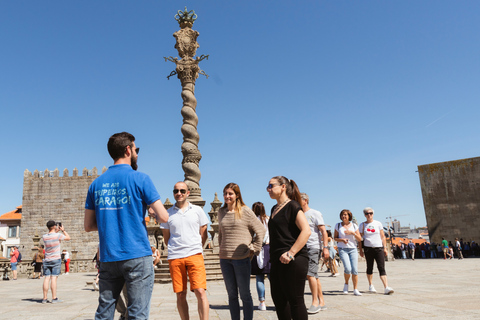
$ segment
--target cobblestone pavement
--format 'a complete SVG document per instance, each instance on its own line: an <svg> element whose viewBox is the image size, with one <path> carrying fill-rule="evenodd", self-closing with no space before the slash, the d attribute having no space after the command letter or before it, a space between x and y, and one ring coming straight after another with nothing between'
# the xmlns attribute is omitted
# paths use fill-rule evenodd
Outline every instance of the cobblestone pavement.
<svg viewBox="0 0 480 320"><path fill-rule="evenodd" d="M397 260L386 263L389 285L395 289L394 295L372 294L367 293L368 285L364 263L360 263L359 286L362 296L346 295L342 294L343 276L329 277L329 273L319 272L328 310L309 316L309 319L436 319L480 319L480 258L470 258L462 260ZM1 306L0 319L40 319L51 320L57 318L62 320L73 319L93 319L97 304L98 292L92 290L92 286L86 286L86 281L92 281L95 275L91 273L60 275L58 282L58 297L65 301L58 304L41 304L42 296L42 280L37 280L21 278L16 281L0 281L0 296ZM176 310L176 300L170 284L155 284L152 300L150 319L180 319ZM230 319L226 292L222 281L214 281L207 284L211 319ZM268 287L267 289L267 311L254 311L254 319L277 319ZM195 295L189 291L188 297L191 319L198 319ZM251 288L254 304L258 305L254 279L251 279ZM375 270L374 284L379 292L383 286ZM311 303L311 296L306 283L305 297L307 308Z"/></svg>

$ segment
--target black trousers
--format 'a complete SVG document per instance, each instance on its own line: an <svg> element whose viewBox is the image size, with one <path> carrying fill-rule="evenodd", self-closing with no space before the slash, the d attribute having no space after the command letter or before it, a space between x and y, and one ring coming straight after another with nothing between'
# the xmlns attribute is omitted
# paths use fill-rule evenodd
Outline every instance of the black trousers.
<svg viewBox="0 0 480 320"><path fill-rule="evenodd" d="M382 247L364 247L364 252L367 265L367 269L366 271L367 275L369 275L373 274L373 268L374 262L375 260L377 264L377 268L379 272L380 276L386 275L385 266L385 261L384 248Z"/></svg>
<svg viewBox="0 0 480 320"><path fill-rule="evenodd" d="M298 256L288 264L282 264L279 260L275 261L271 261L271 271L270 275L271 293L275 306L278 319L283 320L308 320L308 315L304 299L305 283L308 267L308 257Z"/></svg>

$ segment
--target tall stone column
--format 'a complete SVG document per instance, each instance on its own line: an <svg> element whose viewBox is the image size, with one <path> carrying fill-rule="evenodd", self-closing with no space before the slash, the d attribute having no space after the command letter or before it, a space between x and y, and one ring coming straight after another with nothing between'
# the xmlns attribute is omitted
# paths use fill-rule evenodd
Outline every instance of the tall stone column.
<svg viewBox="0 0 480 320"><path fill-rule="evenodd" d="M172 76L176 74L181 81L182 89L181 96L183 100L183 105L181 112L183 119L183 123L181 130L183 137L183 141L181 149L183 155L182 166L184 173L184 180L190 190L189 201L199 206L203 207L205 203L201 196L201 190L199 182L201 178L201 173L199 167L199 163L202 157L198 147L199 139L199 135L197 131L198 118L196 114L195 82L199 74L203 74L208 78L204 71L200 69L199 62L205 59L208 59L208 55L194 58L197 48L200 46L196 40L199 35L198 31L192 30L193 23L198 18L193 10L187 11L186 7L184 11L179 10L175 17L181 29L173 34L176 39L175 49L176 48L181 59L170 57L165 57L165 61L170 61L176 63L176 69L169 74L168 79Z"/></svg>

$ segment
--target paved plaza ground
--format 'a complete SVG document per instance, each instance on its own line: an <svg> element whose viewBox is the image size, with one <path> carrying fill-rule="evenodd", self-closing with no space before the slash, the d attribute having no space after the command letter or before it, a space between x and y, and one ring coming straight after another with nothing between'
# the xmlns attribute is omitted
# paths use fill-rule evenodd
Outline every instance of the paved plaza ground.
<svg viewBox="0 0 480 320"><path fill-rule="evenodd" d="M328 310L308 317L311 319L480 319L480 258L471 258L462 260L418 259L414 261L408 260L398 260L385 263L390 286L396 291L391 297L380 294L369 294L365 292L368 288L365 272L364 263L360 264L359 287L364 296L344 295L341 291L343 287L343 276L329 277L329 273L320 272L323 289ZM58 283L58 297L65 302L57 304L41 304L42 296L42 280L22 279L15 281L0 281L0 298L1 304L0 319L35 319L44 320L93 319L97 304L98 293L85 283L94 279L94 273L60 275ZM170 284L155 284L152 300L150 319L180 319L176 310L176 300ZM226 291L222 281L208 282L208 296L210 304L210 319L230 319ZM267 311L254 311L254 319L277 319L268 287L267 289ZM189 292L190 319L199 319L196 310L196 300L194 294ZM258 305L254 279L251 279L251 288L254 304ZM382 287L378 274L374 273L374 284L379 292ZM307 283L305 296L307 307L312 303Z"/></svg>

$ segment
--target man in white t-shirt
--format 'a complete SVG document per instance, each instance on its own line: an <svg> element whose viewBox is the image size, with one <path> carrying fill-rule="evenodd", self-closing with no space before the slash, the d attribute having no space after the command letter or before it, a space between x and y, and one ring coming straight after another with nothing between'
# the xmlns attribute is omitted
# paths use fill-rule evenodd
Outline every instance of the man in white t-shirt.
<svg viewBox="0 0 480 320"><path fill-rule="evenodd" d="M305 193L301 193L302 202L301 204L311 230L311 234L306 244L309 257L309 263L307 275L307 278L312 295L312 304L307 311L310 314L314 314L327 309L325 305L321 284L318 274L318 270L320 254L320 250L322 246L322 239L323 241L323 249L324 259L329 259L329 251L326 245L328 242L328 238L322 214L320 212L309 207L309 196Z"/></svg>
<svg viewBox="0 0 480 320"><path fill-rule="evenodd" d="M167 210L169 215L168 221L160 226L163 231L164 240L168 247L168 259L173 288L177 296L177 305L178 311L182 320L189 319L187 296L187 271L190 281L190 290L194 292L198 301L198 306L199 318L202 320L209 318L209 305L206 293L206 272L203 257L203 246L207 239L207 229L208 219L202 208L192 204L187 201L190 192L186 183L182 182L175 183L173 192L176 202L174 206Z"/></svg>

